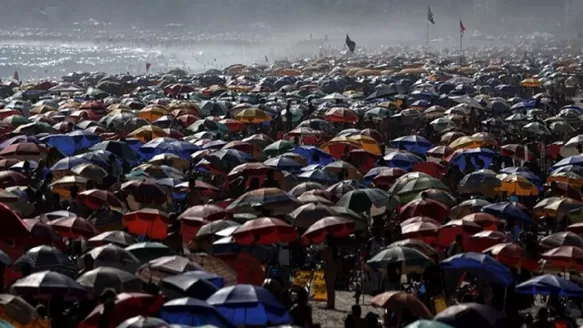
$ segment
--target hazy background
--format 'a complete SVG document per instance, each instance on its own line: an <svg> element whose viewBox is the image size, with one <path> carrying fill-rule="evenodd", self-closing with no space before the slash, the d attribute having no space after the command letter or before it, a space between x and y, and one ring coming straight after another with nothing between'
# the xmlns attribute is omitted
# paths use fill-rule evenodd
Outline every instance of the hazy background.
<svg viewBox="0 0 583 328"><path fill-rule="evenodd" d="M141 72L146 62L151 62L155 71L177 66L197 71L215 67L219 68L236 63L248 63L285 58L291 59L316 55L323 49L341 49L347 32L359 47L397 46L406 45L413 47L425 45L426 32L427 6L431 6L436 24L430 26L431 48L453 47L458 49L459 19L463 20L467 29L464 41L466 45L508 43L512 37L537 32L547 32L566 40L581 39L583 6L583 0L315 0L98 0L0 0L0 76L9 76L17 69L21 77L57 76L73 70L101 70L113 73L122 71Z"/></svg>

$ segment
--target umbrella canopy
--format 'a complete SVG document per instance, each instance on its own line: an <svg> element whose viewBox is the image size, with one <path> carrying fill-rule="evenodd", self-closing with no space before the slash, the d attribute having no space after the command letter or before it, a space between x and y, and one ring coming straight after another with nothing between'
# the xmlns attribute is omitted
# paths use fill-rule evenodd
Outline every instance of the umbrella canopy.
<svg viewBox="0 0 583 328"><path fill-rule="evenodd" d="M230 328L236 327L228 321L220 312L203 300L187 297L168 301L162 307L160 317L169 323L193 326L212 326Z"/></svg>
<svg viewBox="0 0 583 328"><path fill-rule="evenodd" d="M292 321L290 315L274 296L268 290L261 287L243 284L224 288L219 290L206 301L213 306L226 318L234 325L238 326L243 325L254 325L263 326L288 324Z"/></svg>
<svg viewBox="0 0 583 328"><path fill-rule="evenodd" d="M74 280L60 273L52 271L43 271L34 273L18 280L11 286L11 289L18 294L41 299L48 299L52 298L54 294L60 294L66 299L85 299L87 296L87 292L86 288L82 286Z"/></svg>
<svg viewBox="0 0 583 328"><path fill-rule="evenodd" d="M464 303L462 304L454 305L447 308L435 316L433 320L458 328L464 327L487 328L501 327L509 328L510 326L508 320L504 314L499 312L488 306L476 303Z"/></svg>
<svg viewBox="0 0 583 328"><path fill-rule="evenodd" d="M58 249L50 246L39 246L32 248L14 262L13 269L20 271L25 271L36 272L50 270L74 277L77 272L77 265L65 254ZM27 270L23 269L27 266Z"/></svg>
<svg viewBox="0 0 583 328"><path fill-rule="evenodd" d="M112 287L117 293L140 292L143 283L134 275L122 270L110 267L99 267L97 268L86 272L77 278L77 282L91 291L94 296L99 296L105 290Z"/></svg>
<svg viewBox="0 0 583 328"><path fill-rule="evenodd" d="M514 281L512 274L507 268L490 256L483 254L471 252L458 254L443 260L440 264L441 267L446 270L451 269L459 270L471 273L497 283L505 285L511 285Z"/></svg>
<svg viewBox="0 0 583 328"><path fill-rule="evenodd" d="M516 286L516 291L521 294L542 295L556 295L561 297L578 298L583 297L583 289L576 284L570 281L551 274L545 274L547 275L538 276L528 280Z"/></svg>
<svg viewBox="0 0 583 328"><path fill-rule="evenodd" d="M160 295L152 295L140 293L122 293L117 295L114 301L114 305L109 317L108 320L111 325L116 326L128 319L140 315L156 315L163 303L163 297ZM99 324L100 318L103 312L104 305L100 304L79 324L79 328L97 328Z"/></svg>
<svg viewBox="0 0 583 328"><path fill-rule="evenodd" d="M432 264L432 260L424 254L416 249L402 246L395 246L386 248L378 253L369 260L368 259L367 264L374 268L386 268L389 264L402 263L407 271L413 271L421 269L422 270Z"/></svg>

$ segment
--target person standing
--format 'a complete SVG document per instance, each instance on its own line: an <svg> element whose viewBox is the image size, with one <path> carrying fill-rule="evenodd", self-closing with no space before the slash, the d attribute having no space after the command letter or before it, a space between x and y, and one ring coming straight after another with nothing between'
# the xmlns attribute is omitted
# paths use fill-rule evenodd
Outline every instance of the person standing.
<svg viewBox="0 0 583 328"><path fill-rule="evenodd" d="M335 309L335 286L337 274L338 267L337 252L335 241L332 236L328 236L326 242L326 247L324 251L324 276L326 288L327 296L327 309Z"/></svg>

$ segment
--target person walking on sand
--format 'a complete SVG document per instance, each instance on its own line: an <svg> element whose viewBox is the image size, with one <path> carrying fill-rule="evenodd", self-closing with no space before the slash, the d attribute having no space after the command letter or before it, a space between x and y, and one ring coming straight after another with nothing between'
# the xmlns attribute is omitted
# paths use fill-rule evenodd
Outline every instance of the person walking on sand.
<svg viewBox="0 0 583 328"><path fill-rule="evenodd" d="M327 296L327 309L335 309L335 286L338 267L337 254L336 246L333 237L327 235L326 243L326 247L324 250L324 276L326 288Z"/></svg>

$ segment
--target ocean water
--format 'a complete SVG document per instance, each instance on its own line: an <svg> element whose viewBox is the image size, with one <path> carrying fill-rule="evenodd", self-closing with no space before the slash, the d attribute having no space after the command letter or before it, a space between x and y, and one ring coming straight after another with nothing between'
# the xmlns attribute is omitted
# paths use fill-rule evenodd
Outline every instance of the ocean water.
<svg viewBox="0 0 583 328"><path fill-rule="evenodd" d="M256 38L251 41L240 35L207 35L202 38L186 38L168 33L153 33L150 38L142 34L137 38L133 35L122 35L91 37L79 32L69 34L57 33L48 33L45 29L32 32L22 33L0 33L0 78L4 81L12 78L15 70L23 81L32 81L48 78L57 79L73 71L97 71L115 74L129 72L133 74L142 74L146 72L146 63L151 63L151 72L164 72L177 67L192 72L203 72L212 68L221 69L233 64L267 63L280 59L293 59L302 56L311 56L318 53L318 45L297 46L297 41L292 42L267 40L261 43L261 38Z"/></svg>

